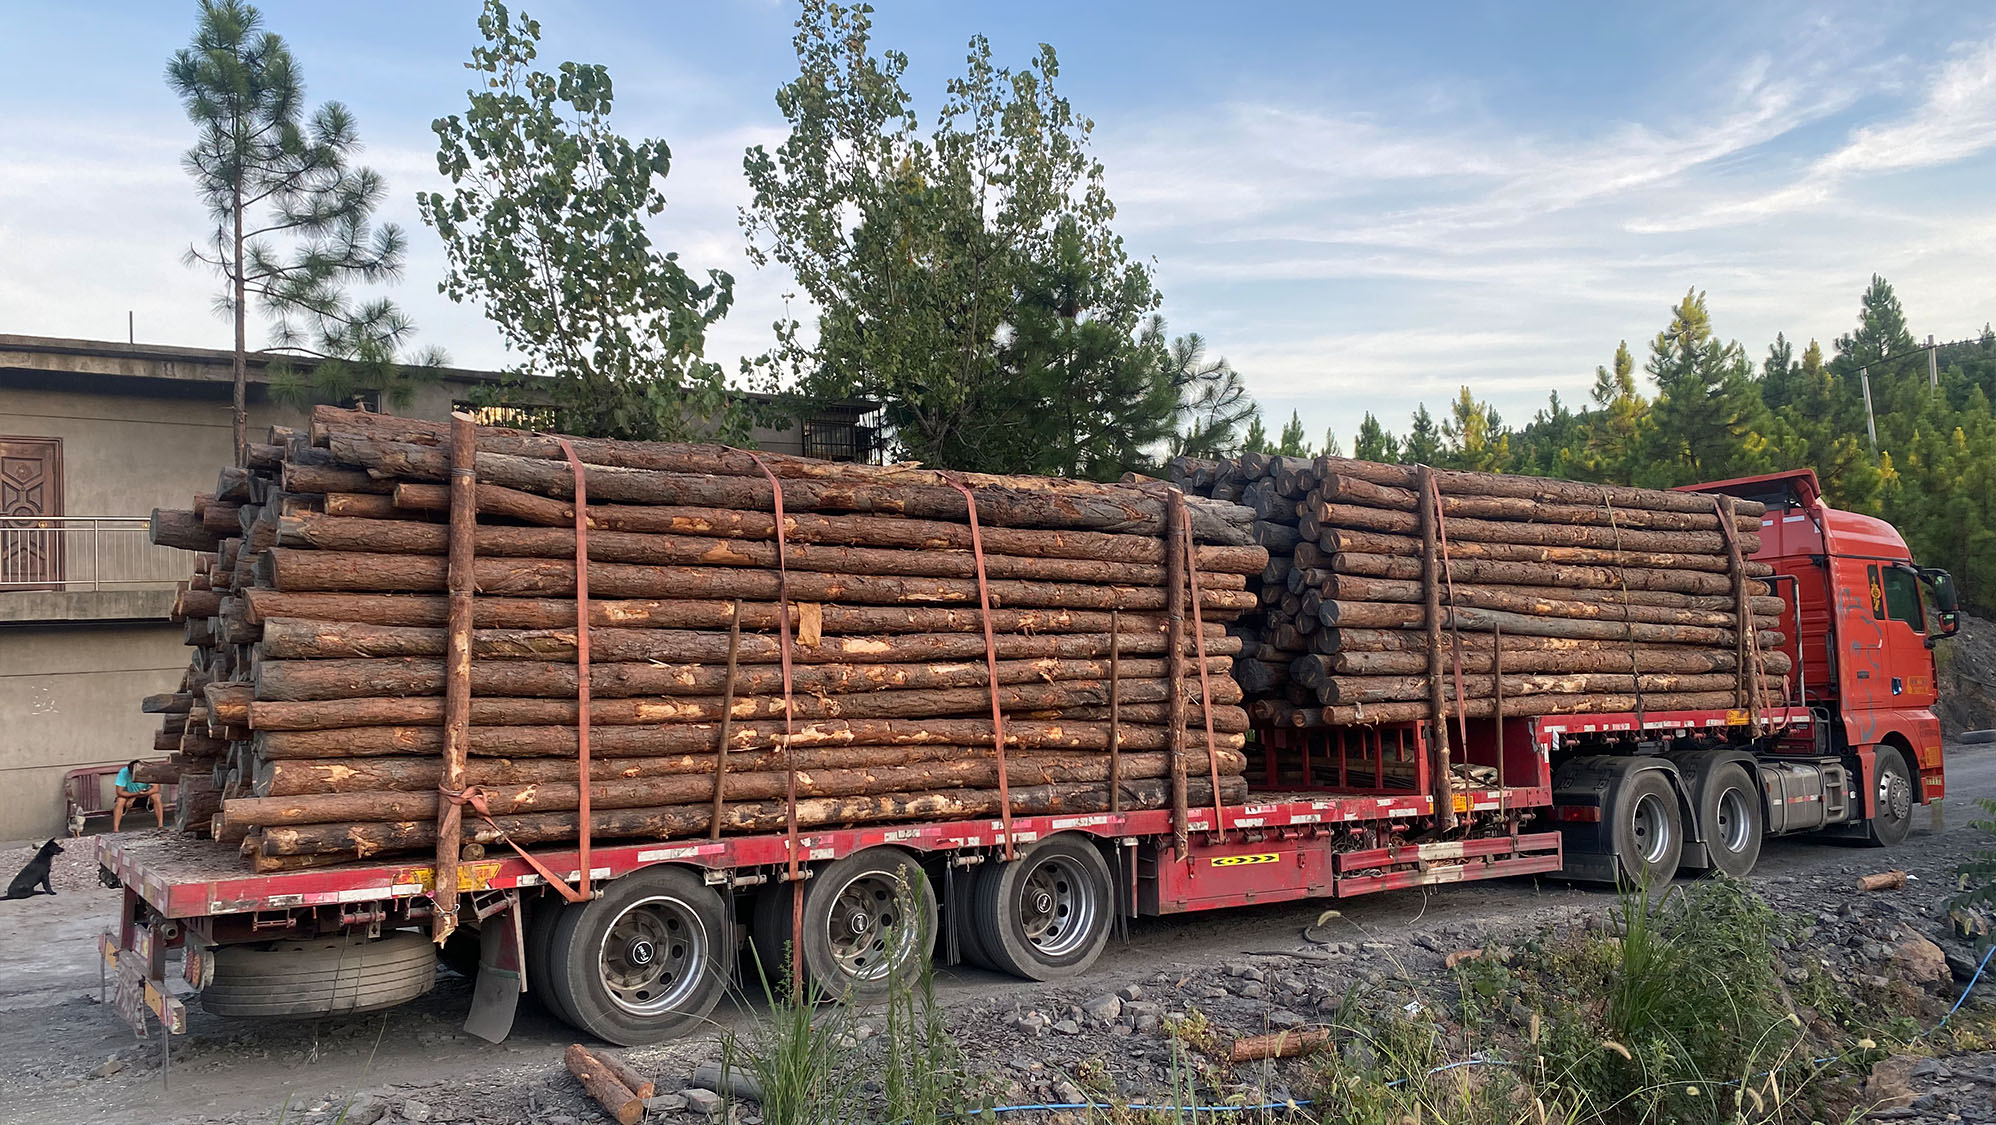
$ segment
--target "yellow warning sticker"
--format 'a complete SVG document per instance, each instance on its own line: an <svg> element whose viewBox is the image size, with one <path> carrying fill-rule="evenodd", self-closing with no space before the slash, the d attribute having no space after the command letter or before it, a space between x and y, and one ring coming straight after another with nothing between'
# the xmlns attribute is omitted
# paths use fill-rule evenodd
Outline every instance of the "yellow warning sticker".
<svg viewBox="0 0 1996 1125"><path fill-rule="evenodd" d="M1226 856L1214 858L1211 862L1212 867L1228 867L1245 865L1277 862L1281 856L1276 853Z"/></svg>

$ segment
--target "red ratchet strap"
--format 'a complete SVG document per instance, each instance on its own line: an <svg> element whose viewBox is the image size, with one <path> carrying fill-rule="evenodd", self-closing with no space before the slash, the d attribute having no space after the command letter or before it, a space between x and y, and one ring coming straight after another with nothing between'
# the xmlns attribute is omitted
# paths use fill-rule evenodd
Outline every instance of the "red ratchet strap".
<svg viewBox="0 0 1996 1125"><path fill-rule="evenodd" d="M1465 688L1461 657L1462 648L1458 626L1452 611L1450 615L1451 660L1455 690L1455 706L1459 740L1466 758L1469 745L1466 727ZM1432 494L1435 527L1445 587L1451 611L1454 606L1452 576L1438 481L1430 473L1429 484Z"/></svg>
<svg viewBox="0 0 1996 1125"><path fill-rule="evenodd" d="M783 491L779 479L758 455L748 451L748 456L759 468L772 487L775 537L779 575L778 602L781 676L784 704L785 738L783 748L787 768L786 791L786 830L788 838L788 875L793 884L800 878L800 839L796 802L796 768L789 744L792 733L793 699L793 661L787 580L787 561Z"/></svg>
<svg viewBox="0 0 1996 1125"><path fill-rule="evenodd" d="M984 633L998 779L998 788L1004 839L1004 854L1007 861L1014 859L1014 845L1012 837L1012 810L1006 761L1006 743L996 661L990 602L976 501L970 489L954 476L945 479L965 498L980 602L980 612Z"/></svg>
<svg viewBox="0 0 1996 1125"><path fill-rule="evenodd" d="M1226 827L1212 709L1212 693L1204 633L1200 586L1196 561L1196 549L1191 534L1184 535L1186 571L1193 614L1195 649L1198 659L1204 727L1214 810L1215 830L1224 836Z"/></svg>
<svg viewBox="0 0 1996 1125"><path fill-rule="evenodd" d="M473 784L460 791L440 790L445 799L461 807L468 807L531 867L551 887L559 893L570 903L584 902L592 897L588 887L588 868L586 858L582 862L582 885L580 889L571 888L564 879L510 838L495 821L488 808L486 790ZM588 835L585 829L582 836L586 840Z"/></svg>
<svg viewBox="0 0 1996 1125"><path fill-rule="evenodd" d="M591 839L592 833L590 749L591 676L590 657L590 605L588 585L587 498L584 467L567 438L558 438L558 443L571 468L574 481L575 578L577 613L577 698L578 702L579 836L579 892L582 898L591 897Z"/></svg>

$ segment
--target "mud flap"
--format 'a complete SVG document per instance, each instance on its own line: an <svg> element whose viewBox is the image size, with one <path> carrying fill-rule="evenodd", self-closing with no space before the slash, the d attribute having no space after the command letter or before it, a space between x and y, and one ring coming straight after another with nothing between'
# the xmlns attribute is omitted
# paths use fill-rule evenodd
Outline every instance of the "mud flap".
<svg viewBox="0 0 1996 1125"><path fill-rule="evenodd" d="M523 969L523 940L519 906L516 902L503 919L487 919L480 929L481 944L479 969L475 983L470 1010L463 1026L466 1032L494 1044L506 1040L514 1021L519 998L527 986Z"/></svg>

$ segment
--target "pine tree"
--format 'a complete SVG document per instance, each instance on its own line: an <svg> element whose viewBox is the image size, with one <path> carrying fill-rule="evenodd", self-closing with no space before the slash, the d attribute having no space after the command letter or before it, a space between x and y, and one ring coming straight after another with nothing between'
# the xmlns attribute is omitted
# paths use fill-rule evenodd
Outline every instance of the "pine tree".
<svg viewBox="0 0 1996 1125"><path fill-rule="evenodd" d="M1305 430L1299 413L1293 410L1291 418L1284 426L1281 432L1276 449L1277 454L1285 456L1310 456L1311 452L1305 441Z"/></svg>
<svg viewBox="0 0 1996 1125"><path fill-rule="evenodd" d="M1408 434L1401 445L1401 459L1403 463L1434 465L1440 461L1444 450L1443 437L1425 404L1420 404L1412 416Z"/></svg>
<svg viewBox="0 0 1996 1125"><path fill-rule="evenodd" d="M1174 339L1170 349L1169 367L1173 381L1178 390L1180 428L1169 445L1171 454L1210 457L1228 455L1240 449L1248 419L1257 415L1257 408L1238 372L1222 357L1210 361L1205 356L1205 340L1195 332Z"/></svg>
<svg viewBox="0 0 1996 1125"><path fill-rule="evenodd" d="M1630 480L1649 425L1650 402L1640 393L1635 377L1633 357L1625 340L1618 344L1611 367L1597 367L1591 395L1596 407L1585 420L1585 449L1579 465L1590 479L1609 482Z"/></svg>
<svg viewBox="0 0 1996 1125"><path fill-rule="evenodd" d="M1242 446L1243 451L1267 455L1276 452L1274 445L1270 442L1262 417L1258 409L1249 418Z"/></svg>
<svg viewBox="0 0 1996 1125"><path fill-rule="evenodd" d="M1486 402L1475 399L1469 387L1463 385L1451 406L1451 416L1443 422L1442 430L1447 440L1446 449L1449 461L1454 467L1474 471L1503 472L1509 456L1509 438L1496 411Z"/></svg>
<svg viewBox="0 0 1996 1125"><path fill-rule="evenodd" d="M1333 457L1344 457L1340 440L1334 427L1327 427L1323 447L1318 451L1321 455Z"/></svg>
<svg viewBox="0 0 1996 1125"><path fill-rule="evenodd" d="M1355 438L1353 456L1359 459L1382 462L1394 462L1399 461L1402 453L1399 440L1382 426L1369 410L1365 415Z"/></svg>
<svg viewBox="0 0 1996 1125"><path fill-rule="evenodd" d="M1651 411L1656 423L1650 439L1651 454L1634 476L1639 484L1668 485L1746 475L1766 470L1770 461L1767 432L1770 420L1743 349L1736 343L1722 342L1713 335L1704 294L1693 290L1674 308L1670 325L1651 343L1651 357L1645 368L1658 385L1658 397Z"/></svg>
<svg viewBox="0 0 1996 1125"><path fill-rule="evenodd" d="M253 297L273 319L273 344L318 361L329 379L347 388L370 382L390 391L405 390L395 357L414 329L388 299L354 302L346 286L390 280L400 274L406 242L399 226L374 223L374 212L387 189L376 171L351 164L360 147L354 120L344 105L331 101L306 115L300 70L281 36L264 29L261 12L240 0L201 0L197 27L191 43L171 57L165 75L200 135L182 159L215 223L205 248L189 248L187 261L212 269L225 283L217 306L234 321L232 430L238 464L247 453L247 314Z"/></svg>

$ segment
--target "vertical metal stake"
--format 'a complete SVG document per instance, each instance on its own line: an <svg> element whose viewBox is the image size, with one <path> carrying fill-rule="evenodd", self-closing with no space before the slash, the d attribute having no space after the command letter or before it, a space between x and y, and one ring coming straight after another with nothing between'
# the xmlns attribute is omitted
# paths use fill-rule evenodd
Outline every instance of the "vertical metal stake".
<svg viewBox="0 0 1996 1125"><path fill-rule="evenodd" d="M1929 334L1927 338L1927 346L1929 365L1930 391L1938 389L1937 359L1937 351L1933 335Z"/></svg>
<svg viewBox="0 0 1996 1125"><path fill-rule="evenodd" d="M1863 397L1867 415L1867 423L1868 433L1872 450L1876 456L1878 449L1878 442L1872 400L1871 390L1868 375L1868 368L1861 368L1860 372Z"/></svg>
<svg viewBox="0 0 1996 1125"><path fill-rule="evenodd" d="M169 1080L171 1031L165 1021L160 1020L162 1053L161 1058L162 1091L168 1090L170 1086Z"/></svg>

